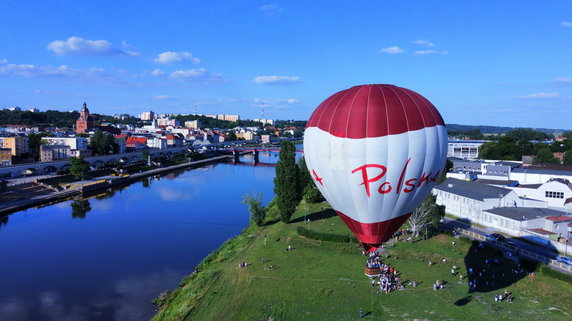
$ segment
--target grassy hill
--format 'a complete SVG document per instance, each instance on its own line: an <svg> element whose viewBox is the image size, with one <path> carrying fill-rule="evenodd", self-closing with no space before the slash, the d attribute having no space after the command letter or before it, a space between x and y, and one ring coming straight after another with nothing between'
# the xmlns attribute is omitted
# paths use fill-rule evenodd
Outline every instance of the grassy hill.
<svg viewBox="0 0 572 321"><path fill-rule="evenodd" d="M502 320L518 318L522 320L563 320L572 318L572 284L539 273L533 278L527 274L514 275L510 270L514 264L489 250L480 250L468 241L441 234L428 240L412 243L401 241L388 251L389 257L385 260L400 272L402 280L416 280L420 285L386 294L371 286L369 280L363 273L365 258L356 244L319 241L300 237L296 231L298 225L320 232L346 234L350 232L326 203L311 205L301 205L291 224L275 223L264 227L247 229L240 235L226 243L202 262L194 273L185 278L170 295L162 295L157 301L160 305L160 310L153 320L359 320L359 309L364 308L367 320ZM449 272L455 264L463 275L467 275L467 265L477 267L488 257L501 259L501 266L495 269L497 283L469 292L467 279L461 281ZM494 301L494 295L503 292L506 288L516 297L513 303ZM448 281L445 290L434 291L432 285L436 280ZM240 268L239 264L244 261L248 263L248 267ZM311 222L304 221L305 213ZM428 261L437 262L429 267ZM290 244L292 251L285 251ZM441 262L444 257L448 263Z"/></svg>

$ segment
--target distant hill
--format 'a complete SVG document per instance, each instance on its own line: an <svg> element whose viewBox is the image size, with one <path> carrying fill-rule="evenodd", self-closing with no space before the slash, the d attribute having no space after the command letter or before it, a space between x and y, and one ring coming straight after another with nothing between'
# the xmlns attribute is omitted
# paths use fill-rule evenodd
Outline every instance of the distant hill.
<svg viewBox="0 0 572 321"><path fill-rule="evenodd" d="M486 134L488 133L493 134L501 134L505 133L510 130L518 128L528 128L526 127L504 127L498 126L476 125L471 125L451 124L447 124L448 130L452 132L467 132L471 130L479 129L481 133ZM568 130L559 129L535 128L530 128L532 129L546 133L550 134L559 133L563 132Z"/></svg>

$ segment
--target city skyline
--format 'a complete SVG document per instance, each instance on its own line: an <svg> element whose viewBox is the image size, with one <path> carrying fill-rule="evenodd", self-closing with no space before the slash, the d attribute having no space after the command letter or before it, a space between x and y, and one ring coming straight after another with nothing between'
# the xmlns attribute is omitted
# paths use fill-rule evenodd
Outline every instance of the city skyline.
<svg viewBox="0 0 572 321"><path fill-rule="evenodd" d="M520 127L570 129L572 93L572 4L565 1L540 2L536 1L473 3L409 1L405 3L382 3L370 1L357 5L352 3L239 1L214 4L210 3L176 1L156 6L153 2L121 3L102 1L96 3L61 1L46 4L29 1L0 3L0 17L4 22L0 28L0 107L79 110L84 100L97 113L137 115L144 112L192 114L196 105L199 114L239 114L245 118L261 118L262 108L267 119L307 119L320 102L336 92L357 85L369 83L388 83L412 89L429 99L440 111L447 123Z"/></svg>

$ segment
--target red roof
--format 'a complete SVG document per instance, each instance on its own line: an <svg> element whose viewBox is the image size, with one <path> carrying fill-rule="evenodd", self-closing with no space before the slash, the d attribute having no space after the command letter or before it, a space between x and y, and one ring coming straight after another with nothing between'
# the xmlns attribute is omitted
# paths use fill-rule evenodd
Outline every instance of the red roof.
<svg viewBox="0 0 572 321"><path fill-rule="evenodd" d="M545 218L547 219L554 222L558 222L571 221L572 219L572 217L563 215L559 216L552 216Z"/></svg>
<svg viewBox="0 0 572 321"><path fill-rule="evenodd" d="M548 235L557 234L553 232L552 232L542 229L529 229L529 231L539 234Z"/></svg>
<svg viewBox="0 0 572 321"><path fill-rule="evenodd" d="M143 137L135 137L131 136L127 138L126 143L129 144L134 144L138 143L141 144L146 145L147 141L147 138Z"/></svg>
<svg viewBox="0 0 572 321"><path fill-rule="evenodd" d="M375 84L356 86L336 93L325 100L317 107L308 121L307 128L317 127L337 137L346 138L353 138L380 137L398 134L439 125L444 126L444 122L438 111L426 98L411 90L391 85L384 85Z"/></svg>
<svg viewBox="0 0 572 321"><path fill-rule="evenodd" d="M170 134L166 136L166 139L171 140L175 140L176 138L171 134Z"/></svg>

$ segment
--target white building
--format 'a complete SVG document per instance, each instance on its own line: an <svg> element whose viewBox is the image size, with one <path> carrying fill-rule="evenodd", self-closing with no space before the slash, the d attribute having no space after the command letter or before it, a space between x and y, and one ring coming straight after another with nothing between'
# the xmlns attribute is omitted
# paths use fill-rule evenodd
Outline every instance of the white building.
<svg viewBox="0 0 572 321"><path fill-rule="evenodd" d="M524 200L530 201L535 200L540 206L569 211L572 210L572 184L569 180L560 178L551 178L546 183L540 184L523 184L513 187L507 187L514 191Z"/></svg>
<svg viewBox="0 0 572 321"><path fill-rule="evenodd" d="M45 137L41 139L46 141L48 145L64 145L68 146L72 149L80 150L87 149L88 147L88 139L85 137Z"/></svg>
<svg viewBox="0 0 572 321"><path fill-rule="evenodd" d="M180 125L178 120L174 119L166 118L158 118L157 121L157 126L171 126L175 127Z"/></svg>
<svg viewBox="0 0 572 321"><path fill-rule="evenodd" d="M484 141L480 141L474 140L476 141L464 140L449 140L448 145L448 150L447 157L458 157L468 159L474 159L478 158L479 150L480 146L486 142Z"/></svg>
<svg viewBox="0 0 572 321"><path fill-rule="evenodd" d="M70 146L64 145L40 145L40 162L49 162L58 160L67 159L71 157L71 150Z"/></svg>
<svg viewBox="0 0 572 321"><path fill-rule="evenodd" d="M274 125L274 120L270 119L264 119L260 118L262 119L254 119L252 120L256 122L260 122L264 125L268 124L269 125Z"/></svg>
<svg viewBox="0 0 572 321"><path fill-rule="evenodd" d="M144 112L138 116L142 120L150 120L154 119L154 115L155 116L153 111L146 111L148 112Z"/></svg>
<svg viewBox="0 0 572 321"><path fill-rule="evenodd" d="M199 120L193 120L191 121L186 121L185 123L185 127L188 128L194 129L196 130L200 128L200 124L201 125Z"/></svg>
<svg viewBox="0 0 572 321"><path fill-rule="evenodd" d="M530 229L533 233L542 230L552 234L553 224L552 220L558 217L562 217L565 213L551 209L543 208L504 207L485 210L483 214L482 219L476 223L486 226L493 227L495 230L516 237L531 235ZM529 237L529 239L539 242L536 239ZM540 243L546 243L545 240Z"/></svg>
<svg viewBox="0 0 572 321"><path fill-rule="evenodd" d="M510 179L512 180L519 181L520 184L541 184L546 182L553 178L559 178L568 180L572 182L572 171L545 169L534 167L527 167L525 168L517 168L512 170L510 174Z"/></svg>
<svg viewBox="0 0 572 321"><path fill-rule="evenodd" d="M162 150L167 149L167 142L165 139L157 138L159 137L154 137L152 138L148 138L147 141L147 146L150 148L155 148L160 149Z"/></svg>
<svg viewBox="0 0 572 321"><path fill-rule="evenodd" d="M483 211L498 207L512 207L518 204L519 198L515 192L509 189L470 182L451 178L447 178L443 183L438 185L433 188L432 192L436 197L436 204L445 206L447 212L460 218L466 219L472 222L476 222L483 221Z"/></svg>

